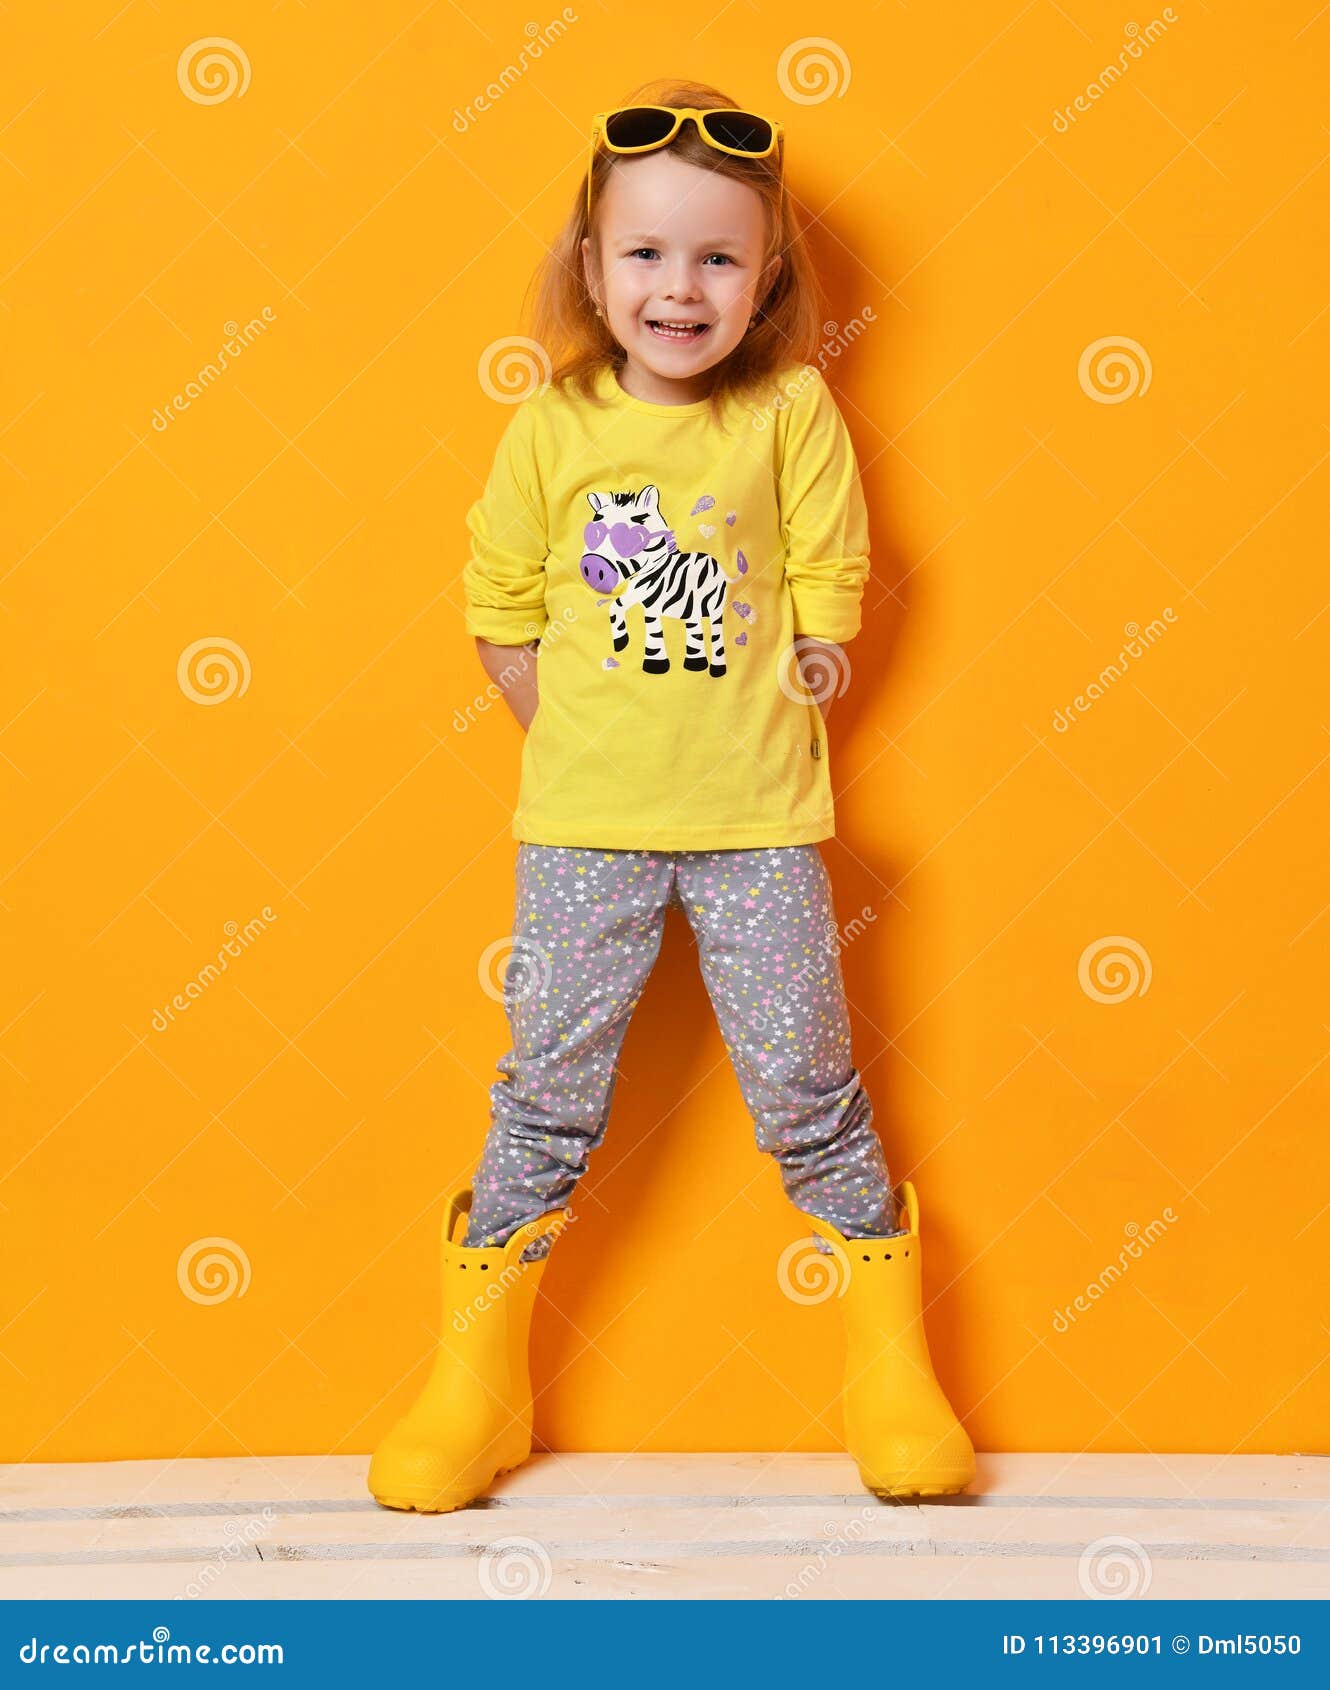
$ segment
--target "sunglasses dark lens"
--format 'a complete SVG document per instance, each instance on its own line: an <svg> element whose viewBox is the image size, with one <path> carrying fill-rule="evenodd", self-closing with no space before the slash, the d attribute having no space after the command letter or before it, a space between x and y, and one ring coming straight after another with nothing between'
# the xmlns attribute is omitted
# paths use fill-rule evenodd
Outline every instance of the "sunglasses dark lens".
<svg viewBox="0 0 1330 1690"><path fill-rule="evenodd" d="M644 147L659 144L669 135L674 124L673 114L657 108L639 107L625 109L610 114L605 123L606 138L612 145L620 147Z"/></svg>
<svg viewBox="0 0 1330 1690"><path fill-rule="evenodd" d="M735 150L759 155L767 152L771 147L773 136L772 126L767 120L752 113L722 109L708 112L703 121L712 139Z"/></svg>

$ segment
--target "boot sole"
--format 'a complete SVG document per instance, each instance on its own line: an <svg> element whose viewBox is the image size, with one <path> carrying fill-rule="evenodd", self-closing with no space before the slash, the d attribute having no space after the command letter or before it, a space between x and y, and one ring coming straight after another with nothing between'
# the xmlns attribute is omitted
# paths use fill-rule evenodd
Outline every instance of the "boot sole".
<svg viewBox="0 0 1330 1690"><path fill-rule="evenodd" d="M386 1507L402 1511L414 1511L424 1513L443 1513L455 1511L485 1494L488 1484L474 1493L460 1494L453 1500L442 1500L437 1493L429 1497L411 1498L373 1493L377 1502ZM866 1485L870 1492L883 1499L898 1500L910 1497L934 1497L962 1493L970 1481L967 1479L957 1483L920 1484L908 1482L892 1486ZM498 1477L515 1470L518 1463L511 1467L498 1469L489 1482Z"/></svg>
<svg viewBox="0 0 1330 1690"><path fill-rule="evenodd" d="M874 1494L885 1499L902 1499L910 1497L931 1497L958 1494L964 1491L969 1480L962 1483L948 1484L913 1484L909 1483L887 1487L873 1485L866 1487Z"/></svg>
<svg viewBox="0 0 1330 1690"><path fill-rule="evenodd" d="M496 1478L513 1471L523 1463L519 1462L506 1467L498 1468L480 1488L452 1494L436 1492L425 1493L415 1496L382 1494L370 1491L377 1503L386 1507L402 1511L413 1511L429 1514L456 1511L483 1496Z"/></svg>
<svg viewBox="0 0 1330 1690"><path fill-rule="evenodd" d="M962 1469L923 1471L912 1477L908 1472L880 1476L871 1475L860 1468L859 1475L864 1487L881 1498L898 1499L913 1497L931 1497L957 1494L965 1490L975 1477L974 1469Z"/></svg>

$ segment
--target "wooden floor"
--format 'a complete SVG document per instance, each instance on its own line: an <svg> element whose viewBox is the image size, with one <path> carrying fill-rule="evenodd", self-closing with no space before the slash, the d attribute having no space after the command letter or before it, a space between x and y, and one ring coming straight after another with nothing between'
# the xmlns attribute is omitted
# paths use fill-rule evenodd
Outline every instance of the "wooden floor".
<svg viewBox="0 0 1330 1690"><path fill-rule="evenodd" d="M542 1455L498 1483L491 1499L447 1516L421 1516L382 1509L364 1490L367 1457L280 1457L0 1467L0 1598L407 1598L473 1597L1054 1598L1324 1598L1330 1595L1330 1457L984 1455L971 1494L923 1506L883 1503L860 1490L852 1463L839 1455Z"/></svg>

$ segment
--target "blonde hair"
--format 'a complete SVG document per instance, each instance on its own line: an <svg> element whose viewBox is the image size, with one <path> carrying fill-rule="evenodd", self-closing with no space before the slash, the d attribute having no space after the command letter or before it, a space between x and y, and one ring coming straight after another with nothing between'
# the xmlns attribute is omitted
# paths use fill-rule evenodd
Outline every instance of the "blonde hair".
<svg viewBox="0 0 1330 1690"><path fill-rule="evenodd" d="M751 399L768 388L776 372L813 361L821 343L825 301L807 245L802 222L783 177L779 152L766 159L749 159L721 152L703 141L688 121L665 148L689 164L721 173L750 186L765 203L767 237L759 273L764 273L775 255L783 262L758 301L749 332L713 370L712 411L718 422L728 399ZM596 239L595 210L618 157L599 146L592 161L592 216L588 220L585 176L566 222L537 269L527 294L535 299L530 315L532 332L551 358L551 384L598 404L596 384L603 369L621 370L627 358L605 319L597 315L583 269L582 239ZM739 109L730 97L704 84L663 78L641 86L620 103Z"/></svg>

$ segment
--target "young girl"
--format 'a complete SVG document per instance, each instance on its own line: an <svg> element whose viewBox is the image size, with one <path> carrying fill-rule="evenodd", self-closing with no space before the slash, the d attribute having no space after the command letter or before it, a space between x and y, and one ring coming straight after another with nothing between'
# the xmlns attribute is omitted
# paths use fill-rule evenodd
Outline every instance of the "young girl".
<svg viewBox="0 0 1330 1690"><path fill-rule="evenodd" d="M514 1043L491 1090L494 1116L472 1186L450 1197L443 1227L444 1320L426 1389L373 1456L368 1487L386 1506L437 1512L465 1505L531 1452L528 1331L538 1282L578 1181L606 1129L621 1041L659 949L668 904L680 902L694 931L702 973L758 1135L835 1276L848 1337L844 1400L847 1441L867 1488L888 1496L960 1491L974 1475L973 1450L932 1372L922 1325L917 1199L906 1182L904 1228L850 1046L831 892L817 842L835 834L825 725L868 573L866 514L851 441L829 390L813 366L825 311L786 183L780 125L699 84L657 83L596 120L585 187L541 274L536 338L561 352L548 385L518 407L501 441L485 492L468 514L473 553L463 572L467 628L523 728L514 948L504 995Z"/></svg>

